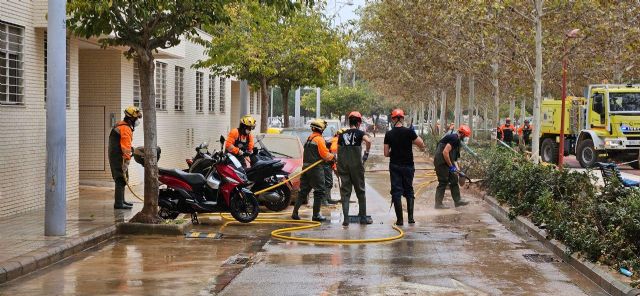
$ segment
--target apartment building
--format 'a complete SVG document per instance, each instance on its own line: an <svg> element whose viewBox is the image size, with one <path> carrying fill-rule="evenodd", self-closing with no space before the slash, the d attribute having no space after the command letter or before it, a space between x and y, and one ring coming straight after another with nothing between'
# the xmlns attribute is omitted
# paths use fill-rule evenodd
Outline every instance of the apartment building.
<svg viewBox="0 0 640 296"><path fill-rule="evenodd" d="M46 82L46 18L47 1L4 1L0 11L0 181L0 218L44 206L44 188L46 157L46 126L45 122ZM112 186L107 153L108 136L113 124L122 118L122 110L127 106L140 104L139 74L134 62L125 58L121 48L101 49L96 39L84 39L69 35L67 39L67 199L79 198L79 184L87 184ZM181 45L158 52L155 71L158 145L163 149L159 165L163 167L186 167L185 158L191 157L197 144L204 141L216 142L220 135L226 135L229 129L237 126L240 116L240 81L234 78L214 76L208 69L196 69L191 66L198 60L205 58L202 47L184 39ZM260 121L259 91L249 90L249 110ZM143 179L142 167L133 162L130 171L131 182L138 185ZM134 133L134 145L143 145L143 130L141 125ZM206 39L206 33L200 32Z"/></svg>

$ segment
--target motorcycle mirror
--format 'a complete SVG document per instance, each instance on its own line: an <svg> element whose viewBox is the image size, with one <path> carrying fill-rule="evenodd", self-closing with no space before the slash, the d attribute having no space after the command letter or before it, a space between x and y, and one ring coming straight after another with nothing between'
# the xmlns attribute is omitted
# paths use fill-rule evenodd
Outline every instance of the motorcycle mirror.
<svg viewBox="0 0 640 296"><path fill-rule="evenodd" d="M221 144L224 144L225 140L224 136L221 135L219 141Z"/></svg>

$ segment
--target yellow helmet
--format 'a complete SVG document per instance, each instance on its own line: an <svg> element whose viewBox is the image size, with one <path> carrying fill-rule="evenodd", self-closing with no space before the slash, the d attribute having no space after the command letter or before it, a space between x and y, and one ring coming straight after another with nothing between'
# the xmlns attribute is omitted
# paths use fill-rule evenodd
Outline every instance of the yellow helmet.
<svg viewBox="0 0 640 296"><path fill-rule="evenodd" d="M132 106L128 106L124 111L125 116L127 117L138 118L142 118L142 112L138 107Z"/></svg>
<svg viewBox="0 0 640 296"><path fill-rule="evenodd" d="M243 125L253 128L256 126L256 120L250 115L245 115L240 119L240 123Z"/></svg>
<svg viewBox="0 0 640 296"><path fill-rule="evenodd" d="M326 128L327 124L325 120L321 119L316 119L312 121L311 120L310 127L313 129L317 129L321 131L324 131Z"/></svg>
<svg viewBox="0 0 640 296"><path fill-rule="evenodd" d="M338 136L342 134L348 130L347 128L342 128L338 130L335 135Z"/></svg>

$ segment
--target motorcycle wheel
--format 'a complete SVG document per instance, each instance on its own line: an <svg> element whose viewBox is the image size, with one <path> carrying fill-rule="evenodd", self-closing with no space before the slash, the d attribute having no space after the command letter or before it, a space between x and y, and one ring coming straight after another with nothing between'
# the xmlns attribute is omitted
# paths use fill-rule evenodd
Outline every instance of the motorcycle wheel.
<svg viewBox="0 0 640 296"><path fill-rule="evenodd" d="M259 211L259 207L258 202L254 194L248 194L242 191L236 191L231 198L229 207L231 215L238 221L242 223L248 223L252 221L257 218Z"/></svg>
<svg viewBox="0 0 640 296"><path fill-rule="evenodd" d="M291 191L287 188L286 187L282 189L276 189L275 192L277 192L280 197L279 201L273 202L265 201L264 206L268 209L275 212L279 212L284 210L290 205L291 201Z"/></svg>
<svg viewBox="0 0 640 296"><path fill-rule="evenodd" d="M173 211L165 207L160 207L159 211L158 213L160 217L166 220L166 219L170 219L171 220L176 219L179 215L181 213L174 211Z"/></svg>

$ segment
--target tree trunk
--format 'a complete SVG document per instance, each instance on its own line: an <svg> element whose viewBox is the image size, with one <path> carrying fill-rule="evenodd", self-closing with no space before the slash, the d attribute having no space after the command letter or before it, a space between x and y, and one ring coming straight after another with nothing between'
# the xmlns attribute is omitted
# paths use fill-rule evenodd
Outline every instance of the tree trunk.
<svg viewBox="0 0 640 296"><path fill-rule="evenodd" d="M484 107L484 116L483 120L484 130L488 132L488 107Z"/></svg>
<svg viewBox="0 0 640 296"><path fill-rule="evenodd" d="M474 113L475 107L475 78L472 74L469 78L469 108L470 112L469 123L469 127L473 132L474 126L474 117L475 111ZM472 136L473 138L473 134L472 132Z"/></svg>
<svg viewBox="0 0 640 296"><path fill-rule="evenodd" d="M280 86L281 93L282 95L283 111L284 127L286 128L290 127L289 116L289 96L290 86Z"/></svg>
<svg viewBox="0 0 640 296"><path fill-rule="evenodd" d="M446 111L447 103L446 92L445 90L441 90L441 96L440 101L441 99L440 112L440 127L438 131L439 134L442 134L445 129L447 125Z"/></svg>
<svg viewBox="0 0 640 296"><path fill-rule="evenodd" d="M532 139L532 159L534 163L539 163L539 154L540 130L541 114L540 110L542 98L542 43L542 21L544 0L535 0L535 9L536 13L534 18L536 31L535 36L536 59L534 81L535 81L533 114L534 118L534 127Z"/></svg>
<svg viewBox="0 0 640 296"><path fill-rule="evenodd" d="M495 120L493 124L496 128L497 127L500 121L499 107L500 101L500 95L499 97L500 91L499 87L498 72L499 66L497 62L493 62L491 66L492 70L492 76L491 83L494 89L493 93L494 99L494 118Z"/></svg>
<svg viewBox="0 0 640 296"><path fill-rule="evenodd" d="M460 74L456 74L456 88L455 109L454 114L455 118L455 127L459 127L462 121L461 115L461 97L462 79L462 75Z"/></svg>
<svg viewBox="0 0 640 296"><path fill-rule="evenodd" d="M520 123L523 124L524 124L524 120L526 119L526 104L525 99L522 99L521 104L521 105Z"/></svg>
<svg viewBox="0 0 640 296"><path fill-rule="evenodd" d="M509 118L515 122L515 101L514 99L510 99L509 112Z"/></svg>
<svg viewBox="0 0 640 296"><path fill-rule="evenodd" d="M267 79L263 77L262 79L261 77L261 106L260 110L261 118L261 123L260 132L265 134L268 127L268 115L269 105L268 84Z"/></svg>
<svg viewBox="0 0 640 296"><path fill-rule="evenodd" d="M139 53L138 65L139 69L143 117L144 143L145 164L144 165L144 204L143 209L132 218L131 222L156 224L162 221L158 214L158 191L159 187L157 158L156 117L155 90L154 77L155 65L152 53L150 51L145 53Z"/></svg>

